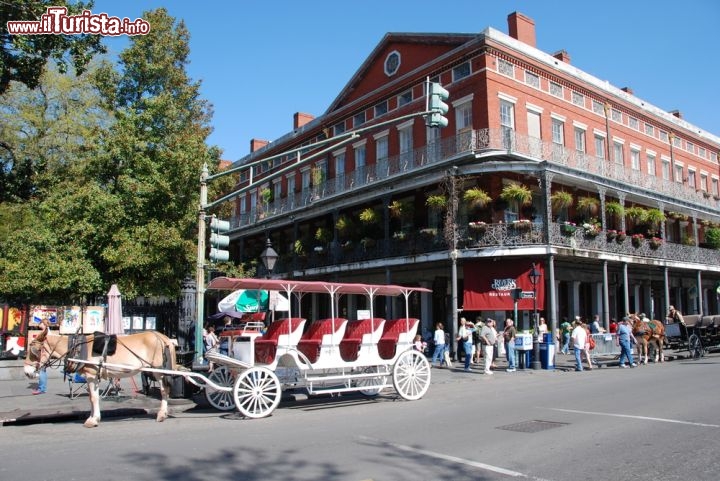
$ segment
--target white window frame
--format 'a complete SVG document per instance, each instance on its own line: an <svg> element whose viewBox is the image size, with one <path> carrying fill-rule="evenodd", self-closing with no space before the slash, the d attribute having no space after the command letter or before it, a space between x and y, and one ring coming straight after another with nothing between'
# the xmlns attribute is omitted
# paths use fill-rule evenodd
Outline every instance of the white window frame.
<svg viewBox="0 0 720 481"><path fill-rule="evenodd" d="M655 151L646 150L646 160L647 174L654 177L657 174L656 169L657 155Z"/></svg>

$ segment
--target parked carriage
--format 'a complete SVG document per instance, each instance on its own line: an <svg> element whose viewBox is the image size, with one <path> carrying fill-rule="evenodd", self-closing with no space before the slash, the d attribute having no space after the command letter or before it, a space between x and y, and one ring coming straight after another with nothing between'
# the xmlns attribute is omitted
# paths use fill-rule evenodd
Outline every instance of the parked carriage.
<svg viewBox="0 0 720 481"><path fill-rule="evenodd" d="M278 405L284 390L304 390L310 395L358 392L366 396L376 396L384 389L393 387L403 399L417 400L426 393L430 383L430 366L424 354L412 348L413 339L418 330L419 320L408 316L390 320L373 317L374 299L379 296L404 296L406 314L410 295L414 292L428 292L427 289L400 286L317 282L285 280L235 279L221 277L213 280L208 286L209 290L231 290L246 289L280 291L289 298L293 295L299 299L310 292L329 295L330 317L310 322L299 314L288 313L287 317L273 321L264 334L254 326L246 326L232 335L227 355L213 350L205 355L216 367L209 376L210 383L205 386L207 399L216 408L226 410L237 408L245 417L258 418L269 415ZM351 321L336 315L339 296L355 294L369 297L370 318Z"/></svg>
<svg viewBox="0 0 720 481"><path fill-rule="evenodd" d="M666 320L670 323L666 325L666 336L669 347L677 351L682 351L687 350L691 358L698 358L703 357L708 350L720 348L720 315L711 316L687 315L684 318L684 323L676 323L669 319Z"/></svg>

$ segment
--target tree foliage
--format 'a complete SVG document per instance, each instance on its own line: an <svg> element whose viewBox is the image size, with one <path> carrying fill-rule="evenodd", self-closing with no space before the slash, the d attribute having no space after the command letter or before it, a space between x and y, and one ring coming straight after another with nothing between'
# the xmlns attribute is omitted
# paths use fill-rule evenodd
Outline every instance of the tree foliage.
<svg viewBox="0 0 720 481"><path fill-rule="evenodd" d="M67 6L69 16L92 8L93 2L46 0L14 0L0 2L0 65L0 95L5 92L13 81L22 83L32 89L39 85L42 72L48 59L52 59L61 72L68 71L71 64L79 75L84 71L94 54L106 52L99 35L10 35L6 25L8 21L38 21L50 6Z"/></svg>
<svg viewBox="0 0 720 481"><path fill-rule="evenodd" d="M4 174L13 177L0 202L0 297L30 301L59 299L70 300L104 294L112 283L117 283L124 296L178 295L182 280L194 271L195 264L200 171L206 162L212 173L218 170L220 151L205 144L210 133L211 106L200 97L199 84L187 76L189 33L182 22L176 22L163 8L142 15L153 26L149 35L130 38L130 46L121 53L118 64L100 63L76 79L50 67L34 90L15 83L1 99L0 140L10 147L1 156ZM220 191L229 190L233 182L229 177L214 187Z"/></svg>

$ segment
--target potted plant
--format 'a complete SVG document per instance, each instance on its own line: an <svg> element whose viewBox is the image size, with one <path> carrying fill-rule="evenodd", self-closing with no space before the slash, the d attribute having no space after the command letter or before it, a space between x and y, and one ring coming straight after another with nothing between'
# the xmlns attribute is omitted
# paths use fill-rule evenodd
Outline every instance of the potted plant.
<svg viewBox="0 0 720 481"><path fill-rule="evenodd" d="M438 194L429 195L426 199L426 206L432 209L437 210L444 210L447 206L447 198L443 195Z"/></svg>
<svg viewBox="0 0 720 481"><path fill-rule="evenodd" d="M619 244L623 243L627 236L625 231L618 231L616 236L615 239L618 244Z"/></svg>
<svg viewBox="0 0 720 481"><path fill-rule="evenodd" d="M628 218L631 219L637 223L645 222L647 218L647 214L648 210L642 207L638 206L633 206L626 209L625 213Z"/></svg>
<svg viewBox="0 0 720 481"><path fill-rule="evenodd" d="M599 223L595 222L589 222L583 224L583 229L584 235L588 238L595 238L601 231L601 227Z"/></svg>
<svg viewBox="0 0 720 481"><path fill-rule="evenodd" d="M606 237L608 242L610 242L616 239L617 235L617 231L612 229L606 231Z"/></svg>
<svg viewBox="0 0 720 481"><path fill-rule="evenodd" d="M487 229L487 225L485 222L479 221L468 222L470 223L468 225L471 230L478 232L485 232Z"/></svg>
<svg viewBox="0 0 720 481"><path fill-rule="evenodd" d="M651 237L648 241L649 247L654 250L657 250L662 244L662 239L657 237Z"/></svg>
<svg viewBox="0 0 720 481"><path fill-rule="evenodd" d="M344 234L348 232L352 227L352 223L350 219L345 215L340 215L337 220L335 226L339 233Z"/></svg>
<svg viewBox="0 0 720 481"><path fill-rule="evenodd" d="M530 220L526 219L520 219L512 222L513 227L519 230L530 230L532 226L532 224Z"/></svg>
<svg viewBox="0 0 720 481"><path fill-rule="evenodd" d="M575 223L567 221L564 222L560 224L560 229L562 234L568 236L572 236L576 231L577 227Z"/></svg>
<svg viewBox="0 0 720 481"><path fill-rule="evenodd" d="M318 227L315 233L315 238L320 244L324 245L328 243L332 240L332 234L329 229L322 227Z"/></svg>
<svg viewBox="0 0 720 481"><path fill-rule="evenodd" d="M557 191L550 196L552 208L556 210L560 210L571 207L574 203L574 199L571 193L563 191Z"/></svg>
<svg viewBox="0 0 720 481"><path fill-rule="evenodd" d="M293 251L296 255L302 257L307 255L304 244L302 240L299 239L294 242L293 247Z"/></svg>
<svg viewBox="0 0 720 481"><path fill-rule="evenodd" d="M467 203L469 207L474 208L484 208L487 204L491 202L491 197L483 190L477 187L473 187L465 191L463 195L463 200Z"/></svg>
<svg viewBox="0 0 720 481"><path fill-rule="evenodd" d="M711 227L706 229L704 235L705 239L705 243L707 244L709 248L716 249L720 249L720 228L715 227Z"/></svg>
<svg viewBox="0 0 720 481"><path fill-rule="evenodd" d="M373 224L379 222L379 217L375 209L369 207L362 210L359 216L360 221L366 224Z"/></svg>
<svg viewBox="0 0 720 481"><path fill-rule="evenodd" d="M577 208L581 211L590 216L596 216L598 211L599 205L599 199L591 196L582 196L578 201Z"/></svg>
<svg viewBox="0 0 720 481"><path fill-rule="evenodd" d="M515 183L510 183L504 187L500 195L501 199L507 202L511 202L516 203L520 206L532 204L532 191L524 185Z"/></svg>
<svg viewBox="0 0 720 481"><path fill-rule="evenodd" d="M631 242L632 244L635 248L639 248L641 244L644 239L644 235L642 234L633 234L631 238Z"/></svg>
<svg viewBox="0 0 720 481"><path fill-rule="evenodd" d="M605 211L608 215L617 219L622 218L625 214L625 210L623 205L619 202L614 201L610 201L605 203Z"/></svg>

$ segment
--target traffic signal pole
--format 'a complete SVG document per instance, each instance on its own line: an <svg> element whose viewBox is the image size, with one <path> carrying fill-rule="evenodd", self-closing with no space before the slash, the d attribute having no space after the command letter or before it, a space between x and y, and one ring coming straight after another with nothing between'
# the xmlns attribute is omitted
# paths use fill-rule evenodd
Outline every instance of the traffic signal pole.
<svg viewBox="0 0 720 481"><path fill-rule="evenodd" d="M194 364L201 364L203 361L203 346L204 344L202 334L204 319L205 274L205 251L206 247L205 243L206 231L205 222L207 199L207 189L208 167L205 163L200 176L200 204L198 218L198 240L196 272L196 317L194 337L194 349L195 351Z"/></svg>

